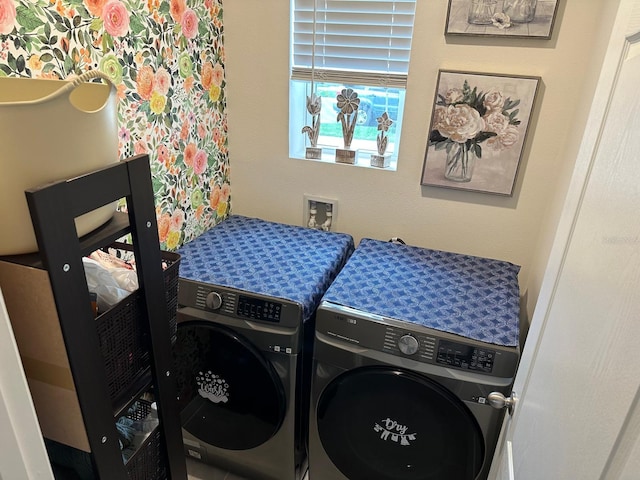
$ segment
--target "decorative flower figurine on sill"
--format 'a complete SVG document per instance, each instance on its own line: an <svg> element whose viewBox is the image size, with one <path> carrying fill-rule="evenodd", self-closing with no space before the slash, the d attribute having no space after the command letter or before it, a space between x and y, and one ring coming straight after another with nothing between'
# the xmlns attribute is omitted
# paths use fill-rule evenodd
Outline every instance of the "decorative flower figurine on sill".
<svg viewBox="0 0 640 480"><path fill-rule="evenodd" d="M384 112L381 117L377 118L378 125L377 129L380 132L377 137L377 147L378 153L381 157L385 154L388 143L388 134L386 137L384 133L388 131L393 122L389 117L387 112Z"/></svg>
<svg viewBox="0 0 640 480"><path fill-rule="evenodd" d="M357 92L350 88L340 90L342 91L336 96L337 106L340 110L337 117L337 121L340 121L342 125L343 140L345 149L349 149L353 138L358 112L360 101Z"/></svg>
<svg viewBox="0 0 640 480"><path fill-rule="evenodd" d="M312 118L312 126L304 126L301 133L307 133L311 147L317 147L317 143L319 134L320 126L321 97L313 93L311 95L306 97L306 107L308 112Z"/></svg>
<svg viewBox="0 0 640 480"><path fill-rule="evenodd" d="M371 154L370 162L371 166L382 168L388 167L390 163L390 155L385 154L388 143L388 135L385 136L393 122L389 117L387 112L384 112L381 116L377 118L378 126L378 131L380 132L377 137L377 154Z"/></svg>
<svg viewBox="0 0 640 480"><path fill-rule="evenodd" d="M517 143L520 134L518 128L521 122L517 118L519 101L504 97L502 92L493 89L486 92L478 91L476 86L472 90L465 79L462 89L450 88L445 95L438 94L433 116L433 123L429 141L438 150L445 149L447 154L445 169L445 178L459 182L467 182L471 180L476 159L482 158L482 142L497 151L509 148Z"/></svg>

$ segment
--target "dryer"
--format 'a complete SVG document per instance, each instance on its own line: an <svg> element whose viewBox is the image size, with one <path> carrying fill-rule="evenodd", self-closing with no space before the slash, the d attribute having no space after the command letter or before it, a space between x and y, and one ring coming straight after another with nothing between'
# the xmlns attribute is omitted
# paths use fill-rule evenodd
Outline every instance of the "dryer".
<svg viewBox="0 0 640 480"><path fill-rule="evenodd" d="M491 391L510 395L518 361L519 303L518 266L506 262L367 239L363 239L325 295L317 312L309 435L309 476L325 480L476 480L486 479L504 413L489 406L487 400Z"/></svg>
<svg viewBox="0 0 640 480"><path fill-rule="evenodd" d="M306 470L306 454L311 358L315 312L322 296L353 250L353 239L349 235L315 230L237 215L233 215L180 249L181 260L179 278L177 339L174 351L185 451L188 456L250 478L276 480L299 480Z"/></svg>

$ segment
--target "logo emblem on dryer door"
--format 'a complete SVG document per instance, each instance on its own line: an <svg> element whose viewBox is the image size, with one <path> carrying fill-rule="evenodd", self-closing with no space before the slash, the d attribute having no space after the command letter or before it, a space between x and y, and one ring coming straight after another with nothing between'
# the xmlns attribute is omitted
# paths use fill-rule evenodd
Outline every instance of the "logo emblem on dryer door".
<svg viewBox="0 0 640 480"><path fill-rule="evenodd" d="M208 370L206 373L200 372L198 376L196 376L196 380L199 387L198 392L200 396L214 403L225 403L229 400L228 395L229 385L224 379Z"/></svg>
<svg viewBox="0 0 640 480"><path fill-rule="evenodd" d="M409 446L411 441L416 440L416 433L407 433L408 427L388 418L379 423L375 423L374 427L374 431L380 434L380 438L385 441L390 441L398 443L403 446Z"/></svg>

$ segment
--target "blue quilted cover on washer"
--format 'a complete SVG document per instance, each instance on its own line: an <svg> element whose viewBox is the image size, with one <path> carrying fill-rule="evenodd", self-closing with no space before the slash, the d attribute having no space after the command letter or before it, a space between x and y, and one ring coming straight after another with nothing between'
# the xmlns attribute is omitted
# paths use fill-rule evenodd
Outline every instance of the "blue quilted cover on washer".
<svg viewBox="0 0 640 480"><path fill-rule="evenodd" d="M303 321L307 320L313 315L323 295L354 249L353 239L350 235L316 230L237 215L232 215L225 220L192 241L182 246L178 251L181 256L178 276L190 280L242 290L248 293L257 293L298 303L303 309Z"/></svg>
<svg viewBox="0 0 640 480"><path fill-rule="evenodd" d="M519 333L519 286L517 277L520 267L508 262L368 239L363 239L343 269L325 294L323 300L381 316L414 323L438 330L497 345L517 346Z"/></svg>

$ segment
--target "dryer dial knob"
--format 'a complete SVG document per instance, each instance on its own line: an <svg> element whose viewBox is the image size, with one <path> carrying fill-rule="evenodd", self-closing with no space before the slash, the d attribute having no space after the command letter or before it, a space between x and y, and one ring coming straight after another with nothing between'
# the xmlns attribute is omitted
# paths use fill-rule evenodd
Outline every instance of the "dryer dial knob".
<svg viewBox="0 0 640 480"><path fill-rule="evenodd" d="M419 348L419 344L417 340L413 335L405 334L400 338L398 342L398 346L401 352L406 355L412 355L416 353Z"/></svg>
<svg viewBox="0 0 640 480"><path fill-rule="evenodd" d="M219 293L212 291L207 295L205 303L208 308L214 310L218 310L222 305L223 301L221 296Z"/></svg>

